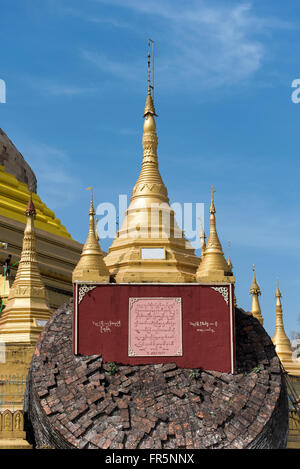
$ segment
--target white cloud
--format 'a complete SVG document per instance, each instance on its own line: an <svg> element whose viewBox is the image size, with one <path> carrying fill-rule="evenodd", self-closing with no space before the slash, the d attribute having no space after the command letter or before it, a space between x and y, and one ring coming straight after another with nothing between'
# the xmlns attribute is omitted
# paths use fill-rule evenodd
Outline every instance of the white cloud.
<svg viewBox="0 0 300 469"><path fill-rule="evenodd" d="M96 88L80 87L78 86L53 83L49 83L42 86L41 84L41 87L43 90L51 95L56 96L78 96L78 95L94 93L98 89Z"/></svg>
<svg viewBox="0 0 300 469"><path fill-rule="evenodd" d="M82 86L69 83L60 83L50 78L31 76L25 74L22 78L28 85L44 95L51 96L60 96L71 97L90 94L94 94L99 92L99 87L90 85L88 86Z"/></svg>
<svg viewBox="0 0 300 469"><path fill-rule="evenodd" d="M80 53L83 58L97 66L101 70L114 76L121 77L127 80L136 80L137 75L136 71L136 67L124 62L115 61L109 58L102 52L98 51L96 52L85 49L81 49Z"/></svg>
<svg viewBox="0 0 300 469"><path fill-rule="evenodd" d="M275 18L260 18L255 15L251 3L244 3L239 5L214 3L205 1L178 2L150 0L143 2L139 0L97 0L97 2L120 7L119 15L126 9L132 10L135 14L155 17L163 22L164 28L163 43L169 43L167 58L160 55L158 73L168 85L181 82L181 87L184 81L187 86L192 82L204 87L212 87L235 84L247 80L261 68L267 53L262 37L269 31L275 28L289 28L290 24ZM110 72L114 74L123 74L124 78L131 79L134 74L128 73L127 66L106 57L102 51L97 61L95 56L86 53L85 58L90 59Z"/></svg>

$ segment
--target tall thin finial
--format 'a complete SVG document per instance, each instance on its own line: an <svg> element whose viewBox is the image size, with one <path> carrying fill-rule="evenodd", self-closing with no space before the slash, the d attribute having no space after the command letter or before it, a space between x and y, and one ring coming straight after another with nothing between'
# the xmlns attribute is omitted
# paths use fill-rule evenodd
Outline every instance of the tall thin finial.
<svg viewBox="0 0 300 469"><path fill-rule="evenodd" d="M279 288L279 279L277 279L277 288L275 294L276 297L279 298L282 296Z"/></svg>
<svg viewBox="0 0 300 469"><path fill-rule="evenodd" d="M152 90L152 97L154 100L154 42L150 37L148 40L148 46L149 48L151 44L152 46L152 83L151 85L150 72L150 62L151 64L150 57L150 51L148 54L148 93L150 93L151 88Z"/></svg>
<svg viewBox="0 0 300 469"><path fill-rule="evenodd" d="M149 37L148 42L148 46L149 48L152 42L152 83L151 80L151 54L149 50L148 55L148 66L147 70L148 74L148 89L145 107L144 112L144 117L147 117L148 115L149 114L153 116L157 116L155 109L153 100L154 98L154 41L152 41ZM154 125L155 127L155 122Z"/></svg>
<svg viewBox="0 0 300 469"><path fill-rule="evenodd" d="M90 208L89 215L95 215L95 212L93 204L93 188L91 187L89 187L86 189L91 191L91 197Z"/></svg>
<svg viewBox="0 0 300 469"><path fill-rule="evenodd" d="M150 67L150 62L151 64L150 56L150 52L148 52L148 95L151 95L151 84Z"/></svg>
<svg viewBox="0 0 300 469"><path fill-rule="evenodd" d="M209 210L211 214L214 214L216 212L214 204L214 194L216 191L215 192L213 185L212 188L212 196L211 201L210 210Z"/></svg>

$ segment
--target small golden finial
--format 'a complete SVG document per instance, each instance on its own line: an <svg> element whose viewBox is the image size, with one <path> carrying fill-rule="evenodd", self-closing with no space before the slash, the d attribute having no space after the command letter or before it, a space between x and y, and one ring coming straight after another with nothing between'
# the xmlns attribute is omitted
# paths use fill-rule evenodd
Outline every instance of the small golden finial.
<svg viewBox="0 0 300 469"><path fill-rule="evenodd" d="M279 285L279 281L277 278L277 286L275 294L275 297L280 298L282 297L281 290L280 292Z"/></svg>
<svg viewBox="0 0 300 469"><path fill-rule="evenodd" d="M32 198L32 184L30 187L30 195L28 203L26 208L25 213L26 216L30 216L30 215L34 216L36 215L36 211Z"/></svg>
<svg viewBox="0 0 300 469"><path fill-rule="evenodd" d="M233 266L232 261L231 263L230 253L231 243L232 242L228 241L228 260L227 262L230 269L232 270Z"/></svg>
<svg viewBox="0 0 300 469"><path fill-rule="evenodd" d="M258 296L261 295L261 291L259 286L256 280L255 271L255 266L253 263L253 280L250 288L249 295L250 297L252 293L252 299L251 312L254 317L259 321L262 326L264 321L261 312L261 310Z"/></svg>
<svg viewBox="0 0 300 469"><path fill-rule="evenodd" d="M217 213L216 212L214 204L214 193L216 192L213 187L212 185L212 196L211 201L210 210L209 210L211 214Z"/></svg>
<svg viewBox="0 0 300 469"><path fill-rule="evenodd" d="M90 190L91 192L91 197L90 206L89 215L95 215L95 212L93 202L93 188L91 187L89 187L85 190Z"/></svg>
<svg viewBox="0 0 300 469"><path fill-rule="evenodd" d="M261 295L261 291L256 279L255 270L255 265L254 263L252 268L253 272L253 280L250 288L249 297L252 294Z"/></svg>

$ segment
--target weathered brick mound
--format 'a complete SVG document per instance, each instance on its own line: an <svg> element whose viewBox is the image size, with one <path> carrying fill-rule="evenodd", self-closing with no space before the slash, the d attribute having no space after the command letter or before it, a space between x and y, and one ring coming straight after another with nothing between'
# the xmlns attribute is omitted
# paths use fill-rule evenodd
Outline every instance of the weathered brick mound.
<svg viewBox="0 0 300 469"><path fill-rule="evenodd" d="M116 372L111 372L111 366L103 363L101 356L74 357L72 353L72 303L58 309L47 325L37 346L28 377L26 408L34 431L36 447L75 448L188 448L276 448L285 447L288 429L287 397L279 362L270 338L255 318L240 310L236 309L236 327L238 374L234 375L217 372L176 368L175 364L138 366L118 366Z"/></svg>

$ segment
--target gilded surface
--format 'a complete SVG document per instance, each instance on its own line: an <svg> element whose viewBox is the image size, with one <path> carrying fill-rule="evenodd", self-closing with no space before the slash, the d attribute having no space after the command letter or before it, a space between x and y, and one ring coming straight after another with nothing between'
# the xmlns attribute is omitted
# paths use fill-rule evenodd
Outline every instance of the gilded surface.
<svg viewBox="0 0 300 469"><path fill-rule="evenodd" d="M72 279L73 282L77 281L80 282L91 281L100 283L109 282L110 275L103 258L103 254L96 235L95 228L95 220L94 222L95 212L93 204L92 190L91 193L91 198L89 214L89 230L87 239L83 247L80 259L73 272Z"/></svg>
<svg viewBox="0 0 300 469"><path fill-rule="evenodd" d="M6 306L0 318L0 341L6 343L22 342L25 343L35 343L42 331L42 327L37 325L36 319L47 321L51 315L51 310L48 308L46 291L40 276L36 256L34 224L35 209L31 196L26 211L27 221L24 233L23 246L20 260L16 276L13 284L9 292Z"/></svg>
<svg viewBox="0 0 300 469"><path fill-rule="evenodd" d="M30 449L32 448L26 440L26 434L24 430L24 419L23 412L19 410L12 412L8 409L3 412L0 412L0 449Z"/></svg>
<svg viewBox="0 0 300 469"><path fill-rule="evenodd" d="M279 357L284 368L288 373L294 376L300 376L300 361L293 361L293 354L290 341L285 331L283 321L283 314L281 300L282 295L278 285L275 293L276 301L276 325L275 332L274 336L272 340L275 346L276 352Z"/></svg>
<svg viewBox="0 0 300 469"><path fill-rule="evenodd" d="M132 192L131 202L127 210L123 224L117 235L104 260L116 282L171 282L178 283L195 281L195 273L200 262L190 244L185 239L183 233L179 228L176 222L174 212L170 207L167 189L159 172L157 152L158 139L156 133L155 110L153 101L149 85L144 114L143 151L143 156L141 172ZM141 248L165 248L166 255L164 259L142 259Z"/></svg>
<svg viewBox="0 0 300 469"><path fill-rule="evenodd" d="M24 213L29 194L28 188L26 184L17 180L13 175L5 171L4 166L0 165L0 214L6 217L24 223ZM72 239L70 235L60 221L55 215L53 211L48 208L41 200L37 194L32 194L33 201L37 209L36 226L40 229L44 230L48 232L65 238Z"/></svg>
<svg viewBox="0 0 300 469"><path fill-rule="evenodd" d="M234 283L235 281L231 268L225 259L221 244L217 232L215 215L216 211L214 203L214 190L212 190L212 196L210 208L210 231L201 262L198 268L196 275L197 282L208 282L221 283L225 282Z"/></svg>
<svg viewBox="0 0 300 469"><path fill-rule="evenodd" d="M253 280L250 288L249 295L252 295L252 299L251 310L252 315L259 321L262 326L264 321L264 320L262 316L261 311L259 300L259 296L261 295L261 291L256 279L255 272L255 267L253 264Z"/></svg>

